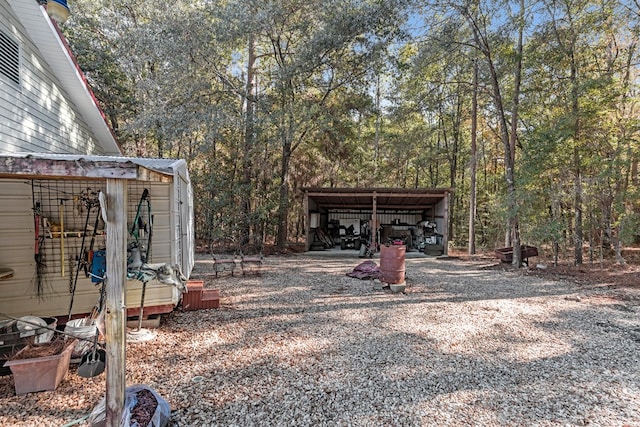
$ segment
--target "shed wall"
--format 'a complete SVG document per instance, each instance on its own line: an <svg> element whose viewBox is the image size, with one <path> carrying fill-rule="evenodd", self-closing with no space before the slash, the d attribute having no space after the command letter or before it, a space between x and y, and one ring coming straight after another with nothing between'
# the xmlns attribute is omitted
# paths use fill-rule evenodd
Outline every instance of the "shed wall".
<svg viewBox="0 0 640 427"><path fill-rule="evenodd" d="M172 215L173 223L174 238L176 242L181 242L176 247L173 255L172 264L181 266L182 271L185 276L189 277L195 263L195 238L193 218L194 218L193 196L186 162L181 161L174 167L174 179L171 205L173 209Z"/></svg>
<svg viewBox="0 0 640 427"><path fill-rule="evenodd" d="M67 236L65 240L65 275L61 274L62 269L60 239L55 237L44 239L44 253L45 273L41 278L41 296L38 298L36 266L34 255L35 242L34 201L42 202L42 215L49 218L52 223L60 224L60 200L64 198L64 218L65 230L83 230L87 213L74 200L74 194L78 194L78 189L89 187L93 190L104 190L104 183L100 181L35 181L35 186L31 181L19 180L0 180L0 187L0 237L0 268L10 268L15 272L12 278L0 281L0 312L16 316L30 315L43 316L63 316L68 314L71 297L70 289L77 258L81 251L82 238ZM172 263L173 228L171 212L172 186L167 183L130 183L128 197L129 203L128 220L131 225L135 217L137 205L144 187L150 190L154 222L151 263ZM72 314L89 313L99 299L99 288L80 270L77 282ZM157 305L177 304L180 295L176 289L153 280L147 286L145 297L145 307ZM139 307L142 284L136 281L127 281L126 303L128 308ZM95 245L96 249L104 246L104 236L98 236ZM89 222L92 227L97 212L91 211Z"/></svg>
<svg viewBox="0 0 640 427"><path fill-rule="evenodd" d="M437 230L442 233L446 233L448 228L447 225L446 220L448 217L448 207L449 199L445 198L438 203L435 208L435 215L434 220L437 225Z"/></svg>

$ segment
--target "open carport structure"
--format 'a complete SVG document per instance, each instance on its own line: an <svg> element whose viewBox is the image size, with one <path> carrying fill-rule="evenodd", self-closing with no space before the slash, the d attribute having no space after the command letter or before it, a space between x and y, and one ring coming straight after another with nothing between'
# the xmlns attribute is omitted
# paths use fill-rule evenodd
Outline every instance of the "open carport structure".
<svg viewBox="0 0 640 427"><path fill-rule="evenodd" d="M438 242L443 248L443 254L447 253L448 236L447 232L449 199L453 191L449 188L416 188L412 189L396 188L304 188L304 206L306 218L306 249L310 250L318 229L334 240L339 234L340 223L366 223L370 230L378 230L370 234L372 243L384 243L394 235L407 236L409 246L419 247L415 240L415 229L428 225L437 230Z"/></svg>

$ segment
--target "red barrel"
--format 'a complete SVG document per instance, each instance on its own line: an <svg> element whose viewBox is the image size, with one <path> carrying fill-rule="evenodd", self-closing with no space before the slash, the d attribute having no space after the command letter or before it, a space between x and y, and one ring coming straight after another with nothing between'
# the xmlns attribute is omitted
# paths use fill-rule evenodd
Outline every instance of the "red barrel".
<svg viewBox="0 0 640 427"><path fill-rule="evenodd" d="M405 283L405 257L406 249L405 245L382 245L380 251L380 268L381 274L380 281L391 284L400 284Z"/></svg>

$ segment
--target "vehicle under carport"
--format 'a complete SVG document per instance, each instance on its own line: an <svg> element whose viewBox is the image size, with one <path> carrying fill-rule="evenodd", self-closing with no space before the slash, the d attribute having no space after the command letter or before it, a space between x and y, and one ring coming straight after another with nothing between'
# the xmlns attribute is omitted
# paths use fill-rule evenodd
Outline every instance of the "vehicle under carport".
<svg viewBox="0 0 640 427"><path fill-rule="evenodd" d="M454 190L448 188L311 188L304 188L304 205L306 220L306 250L320 249L319 240L327 249L332 244L344 248L345 224L360 224L360 229L355 225L356 233L375 248L380 244L399 242L406 245L408 250L418 250L431 255L447 254L448 233L447 232L449 199Z"/></svg>

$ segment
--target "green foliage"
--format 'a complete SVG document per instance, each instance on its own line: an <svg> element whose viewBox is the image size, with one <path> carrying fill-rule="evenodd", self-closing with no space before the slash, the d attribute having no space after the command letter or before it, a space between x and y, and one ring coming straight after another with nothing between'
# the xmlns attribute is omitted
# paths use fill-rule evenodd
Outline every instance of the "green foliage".
<svg viewBox="0 0 640 427"><path fill-rule="evenodd" d="M284 229L292 239L301 234L302 188L311 186L454 187L449 235L456 244L465 244L469 213L471 116L474 64L478 64L477 242L486 247L502 246L507 218L517 214L523 241L534 244L551 243L572 244L577 210L584 212L589 241L605 236L629 242L638 234L638 88L640 21L636 9L621 1L525 2L526 15L519 15L519 3L494 0L475 2L449 0L434 2L396 0L368 0L178 1L159 8L157 2L95 2L76 0L72 17L63 29L126 153L141 156L187 158L196 194L196 224L198 237L237 246L248 231L254 240L273 239ZM515 195L510 194L506 177L504 141L497 99L500 95L509 137L516 86L514 66L523 59L516 134ZM525 28L523 56L516 52L518 29Z"/></svg>

